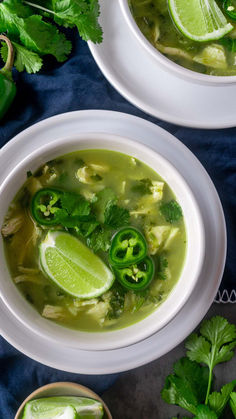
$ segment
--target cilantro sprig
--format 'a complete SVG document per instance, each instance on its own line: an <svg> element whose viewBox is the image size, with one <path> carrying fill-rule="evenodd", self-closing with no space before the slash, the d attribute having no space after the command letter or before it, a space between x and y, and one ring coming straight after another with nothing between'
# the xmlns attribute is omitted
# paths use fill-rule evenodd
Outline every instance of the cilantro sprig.
<svg viewBox="0 0 236 419"><path fill-rule="evenodd" d="M179 221L182 217L182 210L180 206L175 200L170 200L172 201L162 203L160 206L160 211L166 220L167 222L171 223Z"/></svg>
<svg viewBox="0 0 236 419"><path fill-rule="evenodd" d="M158 257L157 262L157 275L158 279L165 280L167 279L167 275L168 261L166 257L164 255L160 254Z"/></svg>
<svg viewBox="0 0 236 419"><path fill-rule="evenodd" d="M99 44L102 40L102 30L98 22L99 13L100 13L98 0L55 0L43 1L3 0L0 4L0 32L6 32L8 37L12 41L15 51L15 59L14 64L17 70L21 71L25 70L29 73L35 73L40 70L43 64L42 57L49 54L55 57L58 62L62 62L66 60L71 51L72 47L71 43L61 31L59 27L64 27L77 28L81 37L86 41L90 40ZM2 59L6 62L7 53L5 43L0 50Z"/></svg>
<svg viewBox="0 0 236 419"><path fill-rule="evenodd" d="M152 193L150 188L152 187L152 181L148 178L143 178L143 179L136 181L134 185L133 185L131 189L132 191L141 195L150 194Z"/></svg>
<svg viewBox="0 0 236 419"><path fill-rule="evenodd" d="M80 194L52 188L44 188L37 191L32 200L31 207L32 214L34 218L39 224L46 225L58 225L66 229L70 229L76 234L85 238L87 245L96 252L101 251L107 252L110 247L112 234L114 230L128 223L130 215L128 210L117 205L118 200L113 190L109 188L105 188L97 194L96 198L93 202L89 202Z"/></svg>
<svg viewBox="0 0 236 419"><path fill-rule="evenodd" d="M236 379L222 387L220 391L215 391L211 392L213 379L213 370L216 365L231 360L234 354L233 350L236 345L236 327L220 316L216 316L209 320L204 321L200 328L200 334L193 333L186 342L187 356L183 358L174 364L174 373L168 376L161 394L163 399L170 404L175 404L185 409L194 415L194 419L216 419L220 418L229 400L233 413L236 405L236 395L233 391L236 386Z"/></svg>

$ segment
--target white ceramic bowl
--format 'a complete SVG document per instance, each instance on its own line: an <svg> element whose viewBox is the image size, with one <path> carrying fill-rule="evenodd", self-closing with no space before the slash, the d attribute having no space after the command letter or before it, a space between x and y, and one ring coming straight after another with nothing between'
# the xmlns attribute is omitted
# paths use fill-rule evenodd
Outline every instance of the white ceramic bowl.
<svg viewBox="0 0 236 419"><path fill-rule="evenodd" d="M236 82L236 76L215 76L202 74L188 69L177 64L168 58L160 52L148 41L139 28L134 19L131 12L129 7L128 0L119 0L121 9L127 23L133 33L138 41L157 62L173 73L184 79L189 79L194 82L202 84L211 85L228 85Z"/></svg>
<svg viewBox="0 0 236 419"><path fill-rule="evenodd" d="M124 329L102 333L91 333L73 330L58 325L42 317L23 297L11 279L5 259L2 236L0 240L0 296L6 305L16 318L35 333L56 343L87 350L108 350L131 345L150 336L165 326L179 312L190 296L197 282L201 269L205 252L205 238L202 219L198 206L193 195L186 182L173 166L165 159L152 149L130 139L114 135L99 133L78 134L76 137L60 139L42 147L39 145L37 150L30 154L11 171L0 187L0 224L1 226L10 203L26 179L26 172L30 170L33 172L47 161L70 152L83 149L105 149L118 151L135 157L145 163L160 174L174 192L183 210L187 234L187 248L184 266L180 278L168 297L155 311L143 320Z"/></svg>

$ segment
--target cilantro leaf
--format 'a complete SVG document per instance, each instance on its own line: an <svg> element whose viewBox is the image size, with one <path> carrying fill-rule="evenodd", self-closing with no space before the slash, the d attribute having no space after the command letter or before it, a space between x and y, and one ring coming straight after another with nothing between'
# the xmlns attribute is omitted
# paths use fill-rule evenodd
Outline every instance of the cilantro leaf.
<svg viewBox="0 0 236 419"><path fill-rule="evenodd" d="M167 279L166 269L168 266L168 261L163 255L159 255L158 257L157 264L157 275L158 279L165 280Z"/></svg>
<svg viewBox="0 0 236 419"><path fill-rule="evenodd" d="M152 181L148 178L143 178L143 179L136 181L135 185L133 186L132 186L131 190L136 193L143 195L147 194L151 194L152 193L150 187L151 189L152 183Z"/></svg>
<svg viewBox="0 0 236 419"><path fill-rule="evenodd" d="M100 13L100 9L98 0L53 0L50 2L45 2L45 4L41 1L36 3L32 1L26 2L26 3L31 5L37 9L39 9L42 14L48 16L52 15L56 23L59 25L72 28L76 26L78 30L81 37L86 41L90 40L96 43L100 43L102 40L102 30L99 24L98 19Z"/></svg>
<svg viewBox="0 0 236 419"><path fill-rule="evenodd" d="M111 243L111 231L104 227L100 226L95 230L94 230L92 234L88 237L87 241L87 245L95 251L93 252L99 252L97 251L101 250L105 252L109 250Z"/></svg>
<svg viewBox="0 0 236 419"><path fill-rule="evenodd" d="M42 20L42 16L36 15L32 15L24 20L24 24L21 30L20 35L20 39L23 44L29 49L33 51L43 55L50 54L56 58L58 62L62 62L66 60L72 48L71 42L67 40L64 34L59 32L56 26Z"/></svg>
<svg viewBox="0 0 236 419"><path fill-rule="evenodd" d="M68 192L64 192L61 197L60 200L62 208L62 209L66 210L69 215L72 216L87 216L89 215L91 211L91 207L89 202L85 200L85 198L81 195Z"/></svg>
<svg viewBox="0 0 236 419"><path fill-rule="evenodd" d="M29 8L22 5L21 3L14 0L4 0L0 5L0 32L4 32L7 31L9 38L15 41L18 37L22 44L28 49L34 52L42 55L49 54L54 55L59 62L66 60L67 56L71 50L71 42L66 39L65 35L59 32L56 26L42 20L42 16L38 15L29 15Z"/></svg>
<svg viewBox="0 0 236 419"><path fill-rule="evenodd" d="M117 198L114 192L111 188L106 187L97 194L97 200L95 204L94 205L94 209L96 213L98 220L102 223L104 223L104 216L105 210L108 205L115 204L117 203Z"/></svg>
<svg viewBox="0 0 236 419"><path fill-rule="evenodd" d="M83 237L87 237L91 235L98 226L99 224L96 220L96 219L91 217L90 221L78 222L75 228L78 234L82 235Z"/></svg>
<svg viewBox="0 0 236 419"><path fill-rule="evenodd" d="M201 403L204 399L207 388L208 378L208 371L206 367L202 367L195 362L190 361L188 358L182 358L174 364L174 370L175 374L170 375L167 377L165 385L161 393L162 397L167 403L171 404L175 404L189 411L194 414L198 413L197 412L197 405ZM199 382L201 384L199 387Z"/></svg>
<svg viewBox="0 0 236 419"><path fill-rule="evenodd" d="M102 40L102 30L98 22L100 11L98 0L52 0L53 7L54 17L57 23L69 26L71 27L76 26L79 32L81 37L86 41L90 40L96 43L100 43Z"/></svg>
<svg viewBox="0 0 236 419"><path fill-rule="evenodd" d="M124 309L125 292L124 288L118 283L116 281L111 290L112 294L112 296L109 302L110 306L110 309L107 315L109 319L115 319L119 317L122 313Z"/></svg>
<svg viewBox="0 0 236 419"><path fill-rule="evenodd" d="M229 324L227 320L219 316L217 316L202 323L200 330L201 336L200 337L196 334L192 334L186 344L187 351L187 355L191 360L205 363L211 369L219 363L230 360L234 354L233 350L236 345L236 328L234 324Z"/></svg>
<svg viewBox="0 0 236 419"><path fill-rule="evenodd" d="M208 406L204 405L200 405L198 406L197 407L197 413L194 419L217 419L217 417L216 413L211 410L210 409Z"/></svg>
<svg viewBox="0 0 236 419"><path fill-rule="evenodd" d="M27 49L21 45L13 41L12 41L15 51L15 58L14 65L19 72L21 72L25 70L29 73L34 73L38 72L41 68L43 64L42 58L36 53L31 51ZM6 62L8 52L7 51L7 47L6 43L4 43L1 49L1 55L4 62Z"/></svg>
<svg viewBox="0 0 236 419"><path fill-rule="evenodd" d="M96 229L99 224L91 213L91 206L89 202L81 195L68 192L64 192L60 198L61 209L57 210L57 218L61 225L68 228L75 228L75 231L80 235L87 237Z"/></svg>
<svg viewBox="0 0 236 419"><path fill-rule="evenodd" d="M207 405L209 396L212 381L213 368L219 363L230 360L234 354L233 350L236 345L236 329L235 325L231 324L225 319L219 316L217 316L202 323L200 330L201 336L199 336L195 333L191 335L185 345L188 350L187 355L190 360L206 364L209 368L209 379L207 392L205 402Z"/></svg>
<svg viewBox="0 0 236 419"><path fill-rule="evenodd" d="M160 206L160 210L166 221L172 223L177 221L182 218L182 210L180 206L175 200L171 200L171 201L164 203L163 202Z"/></svg>
<svg viewBox="0 0 236 419"><path fill-rule="evenodd" d="M235 418L236 418L236 392L232 392L230 396L230 406Z"/></svg>
<svg viewBox="0 0 236 419"><path fill-rule="evenodd" d="M129 223L130 215L128 210L117 205L109 202L105 209L104 216L104 223L113 228L118 228L126 225Z"/></svg>
<svg viewBox="0 0 236 419"><path fill-rule="evenodd" d="M236 380L233 381L223 386L220 392L214 392L209 395L209 406L216 414L218 418L222 413L230 398L230 396L233 390L236 385Z"/></svg>

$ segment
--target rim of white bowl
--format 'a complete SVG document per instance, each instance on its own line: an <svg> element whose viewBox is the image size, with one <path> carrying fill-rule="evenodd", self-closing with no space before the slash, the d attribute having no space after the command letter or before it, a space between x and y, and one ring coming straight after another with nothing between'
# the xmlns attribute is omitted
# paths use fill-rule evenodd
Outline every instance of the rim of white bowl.
<svg viewBox="0 0 236 419"><path fill-rule="evenodd" d="M195 287L202 269L205 253L205 232L201 213L197 202L190 188L185 180L170 161L157 152L152 148L127 137L118 135L99 132L87 132L58 139L35 150L26 157L19 163L15 167L7 176L0 187L0 196L8 188L8 183L12 181L19 171L27 169L28 165L38 157L47 152L53 153L55 149L68 144L68 151L63 153L55 153L55 158L77 150L101 149L122 152L127 155L132 155L131 152L123 152L119 146L128 144L132 149L135 157L135 148L152 158L154 154L170 170L182 185L190 198L197 216L197 221L201 242L199 248L198 259L193 280L187 291L182 296L178 303L159 324L158 326L140 327L141 323L144 326L145 320L156 314L161 307L163 307L180 281L185 267L184 262L180 276L174 287L164 302L159 306L150 314L136 323L121 329L107 332L86 332L73 330L44 319L28 302L28 306L39 316L39 320L44 321L51 325L55 331L59 331L56 336L52 336L51 332L40 327L37 329L35 323L26 316L21 313L15 306L10 303L7 297L2 293L0 281L0 297L12 314L26 327L38 335L56 343L65 343L69 346L84 350L101 351L116 349L129 346L150 337L169 323L173 319L186 303ZM79 144L87 141L97 141L98 139L103 142L104 146L100 147L90 146L79 147ZM140 331L133 336L131 333L127 335L126 331L136 328L137 324ZM62 330L67 334L69 330L73 339L58 336ZM91 336L93 339L84 343L79 341L79 337ZM19 297L25 302L25 299L12 281L12 283ZM111 141L115 142L117 147L108 147ZM114 338L114 334L118 335L115 343L108 340ZM106 342L97 340L102 336L105 337ZM137 156L137 159L148 165L147 163ZM149 165L155 172L157 169ZM40 163L45 165L45 159ZM165 181L161 173L157 172ZM71 148L76 142L76 147ZM167 180L168 184L172 190L172 187ZM11 199L13 199L16 193L14 193ZM10 277L10 273L7 266L7 270ZM187 236L188 238L188 232L186 228Z"/></svg>
<svg viewBox="0 0 236 419"><path fill-rule="evenodd" d="M195 82L200 83L212 85L217 85L221 86L227 84L231 84L236 83L236 76L217 76L202 74L186 68L179 65L168 58L160 52L148 41L139 28L131 12L128 2L130 0L119 0L120 5L121 9L126 21L132 32L141 45L154 57L154 59L167 68L172 72L184 79L188 78Z"/></svg>

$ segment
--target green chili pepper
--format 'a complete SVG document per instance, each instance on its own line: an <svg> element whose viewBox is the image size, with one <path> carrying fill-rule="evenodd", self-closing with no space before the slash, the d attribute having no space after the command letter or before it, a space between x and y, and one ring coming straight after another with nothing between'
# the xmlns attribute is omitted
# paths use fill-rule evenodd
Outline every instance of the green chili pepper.
<svg viewBox="0 0 236 419"><path fill-rule="evenodd" d="M0 120L4 116L11 104L16 94L16 87L12 77L12 70L14 59L14 52L13 47L10 41L6 36L0 34L0 41L5 41L7 45L8 49L8 54L6 63L4 67L0 71Z"/></svg>
<svg viewBox="0 0 236 419"><path fill-rule="evenodd" d="M58 221L57 214L58 210L61 210L60 201L60 197L62 196L63 192L59 190L51 188L45 188L39 190L33 197L31 205L31 212L35 220L39 223L43 225L52 225L59 224L59 219Z"/></svg>
<svg viewBox="0 0 236 419"><path fill-rule="evenodd" d="M117 266L128 266L128 265L140 262L147 254L147 244L144 238L140 232L134 228L130 227L126 227L128 228L124 228L117 233L115 235L112 241L109 255L111 264Z"/></svg>
<svg viewBox="0 0 236 419"><path fill-rule="evenodd" d="M223 4L223 8L225 12L232 20L236 20L236 1L234 0L225 0Z"/></svg>
<svg viewBox="0 0 236 419"><path fill-rule="evenodd" d="M113 269L117 279L124 288L131 290L135 290L137 291L145 289L149 285L153 278L154 272L154 264L151 258L147 256L140 262L136 264L133 264L127 267L119 267L115 266Z"/></svg>

